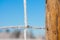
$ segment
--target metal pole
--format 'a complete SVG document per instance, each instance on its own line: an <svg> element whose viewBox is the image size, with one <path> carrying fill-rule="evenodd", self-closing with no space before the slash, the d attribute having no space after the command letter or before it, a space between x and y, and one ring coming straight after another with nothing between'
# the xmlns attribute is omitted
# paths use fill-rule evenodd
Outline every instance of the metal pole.
<svg viewBox="0 0 60 40"><path fill-rule="evenodd" d="M24 40L27 40L26 34L27 30L27 24L28 26L27 20L27 16L26 5L26 0L24 0L24 21L25 25L24 34Z"/></svg>

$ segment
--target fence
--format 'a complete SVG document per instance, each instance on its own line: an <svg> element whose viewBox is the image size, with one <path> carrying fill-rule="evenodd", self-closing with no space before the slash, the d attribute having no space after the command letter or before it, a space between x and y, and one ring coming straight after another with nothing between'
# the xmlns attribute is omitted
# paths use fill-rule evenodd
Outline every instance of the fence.
<svg viewBox="0 0 60 40"><path fill-rule="evenodd" d="M5 29L14 28L12 29L17 28L17 29L20 28L24 28L24 40L28 40L27 39L26 33L28 28L35 29L46 29L44 28L40 28L29 26L28 27L27 16L27 12L26 7L27 9L26 4L26 0L24 0L24 20L25 26L21 27L23 26L14 26L4 27L0 27L0 29Z"/></svg>
<svg viewBox="0 0 60 40"><path fill-rule="evenodd" d="M7 27L4 26L4 27L0 27L0 29L2 29L2 30L6 30L6 29L22 29L23 28L24 30L27 29L24 27L23 26L7 26ZM31 28L31 29L45 29L45 28L38 28L35 26L35 27L32 27L30 26L27 28L28 29L28 28ZM29 39L27 38L28 40L34 40L34 39ZM19 38L17 40L19 40ZM8 40L8 37L7 37ZM28 37L26 36L26 37ZM11 39L9 38L9 39ZM27 30L28 31L28 30ZM42 31L41 31L42 32ZM1 33L0 33L1 34ZM3 34L2 35L3 35ZM7 34L8 35L8 34ZM14 34L13 34L14 35ZM0 35L1 36L1 35ZM3 38L3 37L2 37ZM5 39L5 38L4 38ZM36 40L37 40L37 39Z"/></svg>

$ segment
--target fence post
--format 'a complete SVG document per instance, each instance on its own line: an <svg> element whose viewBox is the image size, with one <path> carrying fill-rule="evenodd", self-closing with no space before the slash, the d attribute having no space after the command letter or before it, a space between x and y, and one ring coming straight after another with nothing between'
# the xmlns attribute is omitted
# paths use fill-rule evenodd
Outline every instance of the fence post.
<svg viewBox="0 0 60 40"><path fill-rule="evenodd" d="M58 4L57 0L46 0L46 40L58 40Z"/></svg>

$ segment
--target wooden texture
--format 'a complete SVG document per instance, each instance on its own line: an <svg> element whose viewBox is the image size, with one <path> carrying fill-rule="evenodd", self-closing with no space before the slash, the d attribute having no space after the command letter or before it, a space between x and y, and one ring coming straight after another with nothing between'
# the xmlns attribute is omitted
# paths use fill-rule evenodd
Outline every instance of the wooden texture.
<svg viewBox="0 0 60 40"><path fill-rule="evenodd" d="M59 10L60 10L59 0L46 0L46 40L60 40L60 14L59 16L60 12Z"/></svg>
<svg viewBox="0 0 60 40"><path fill-rule="evenodd" d="M60 0L57 1L58 5L58 40L60 40Z"/></svg>

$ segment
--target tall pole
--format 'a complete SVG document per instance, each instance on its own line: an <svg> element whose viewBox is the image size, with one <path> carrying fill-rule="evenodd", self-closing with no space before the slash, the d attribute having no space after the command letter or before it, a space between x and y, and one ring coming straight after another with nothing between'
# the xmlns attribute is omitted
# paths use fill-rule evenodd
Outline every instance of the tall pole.
<svg viewBox="0 0 60 40"><path fill-rule="evenodd" d="M27 40L26 34L27 30L27 24L28 26L27 19L27 15L26 4L26 0L24 0L24 21L25 25L24 34L24 40Z"/></svg>

